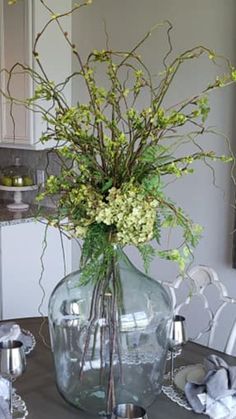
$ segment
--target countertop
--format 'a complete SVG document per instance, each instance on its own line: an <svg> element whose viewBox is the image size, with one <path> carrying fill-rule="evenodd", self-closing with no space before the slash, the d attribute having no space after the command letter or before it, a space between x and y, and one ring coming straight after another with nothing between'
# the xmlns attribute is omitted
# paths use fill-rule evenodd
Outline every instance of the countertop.
<svg viewBox="0 0 236 419"><path fill-rule="evenodd" d="M12 224L16 224L30 222L35 221L35 217L39 215L39 209L38 205L30 205L28 210L20 211L9 211L7 208L7 202L5 201L0 201L0 227L7 226ZM42 218L44 213L45 215L49 213L52 214L55 210L53 208L47 207L40 207L40 217Z"/></svg>

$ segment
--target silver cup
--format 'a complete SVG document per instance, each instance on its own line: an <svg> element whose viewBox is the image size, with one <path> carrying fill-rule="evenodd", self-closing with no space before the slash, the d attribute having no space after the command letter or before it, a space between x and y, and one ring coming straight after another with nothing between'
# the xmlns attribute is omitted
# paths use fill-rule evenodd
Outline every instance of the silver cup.
<svg viewBox="0 0 236 419"><path fill-rule="evenodd" d="M184 317L180 315L175 315L172 322L170 337L169 347L175 351L185 344L187 339L186 338L185 321L185 317Z"/></svg>
<svg viewBox="0 0 236 419"><path fill-rule="evenodd" d="M187 340L185 326L185 317L184 317L180 315L175 315L172 322L170 335L169 344L169 350L171 353L171 360L170 379L172 384L173 384L174 376L174 353L178 350L185 344Z"/></svg>
<svg viewBox="0 0 236 419"><path fill-rule="evenodd" d="M21 341L14 340L10 341L0 342L0 374L9 381L9 407L11 414L13 413L12 396L12 382L24 372L26 367L26 359L23 344Z"/></svg>
<svg viewBox="0 0 236 419"><path fill-rule="evenodd" d="M119 404L114 407L114 408L112 412L111 419L148 419L147 416L146 412L144 408L140 406L132 404Z"/></svg>

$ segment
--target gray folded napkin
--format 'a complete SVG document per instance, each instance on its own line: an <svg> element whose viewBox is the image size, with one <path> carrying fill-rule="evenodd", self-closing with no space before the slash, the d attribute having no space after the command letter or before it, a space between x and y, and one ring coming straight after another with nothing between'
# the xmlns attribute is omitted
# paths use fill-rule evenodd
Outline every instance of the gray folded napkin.
<svg viewBox="0 0 236 419"><path fill-rule="evenodd" d="M1 323L0 328L0 343L1 341L14 340L18 340L22 342L24 347L25 353L26 355L31 352L33 345L34 347L33 337L31 333L27 331L22 330L19 325L10 321L8 322Z"/></svg>
<svg viewBox="0 0 236 419"><path fill-rule="evenodd" d="M14 324L8 329L5 324L4 324L0 326L0 342L10 341L17 340L21 334L21 330L19 325L15 324Z"/></svg>
<svg viewBox="0 0 236 419"><path fill-rule="evenodd" d="M9 410L9 382L5 379L2 377L0 377L0 418L3 419L11 419L12 417Z"/></svg>
<svg viewBox="0 0 236 419"><path fill-rule="evenodd" d="M10 414L9 407L8 403L0 396L0 418L3 419L12 419L12 415Z"/></svg>
<svg viewBox="0 0 236 419"><path fill-rule="evenodd" d="M229 366L223 359L216 355L211 355L204 360L204 366L206 373L202 381L195 382L192 380L185 385L185 394L188 401L191 406L196 413L205 413L215 419L231 418L236 417L236 366Z"/></svg>

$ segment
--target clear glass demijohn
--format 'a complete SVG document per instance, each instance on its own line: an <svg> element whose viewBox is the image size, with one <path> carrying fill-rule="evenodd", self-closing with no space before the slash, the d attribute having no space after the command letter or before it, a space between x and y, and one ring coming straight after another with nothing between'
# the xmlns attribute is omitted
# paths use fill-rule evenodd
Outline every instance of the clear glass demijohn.
<svg viewBox="0 0 236 419"><path fill-rule="evenodd" d="M59 283L52 293L49 304L49 324L58 388L61 394L68 402L77 407L96 415L108 414L116 403L131 403L138 404L146 408L152 403L160 392L164 371L167 352L169 328L172 316L172 304L169 296L161 284L145 275L134 267L124 253L118 248L114 252L110 268L101 280L96 283L90 282L84 285L80 284L80 271L70 274Z"/></svg>

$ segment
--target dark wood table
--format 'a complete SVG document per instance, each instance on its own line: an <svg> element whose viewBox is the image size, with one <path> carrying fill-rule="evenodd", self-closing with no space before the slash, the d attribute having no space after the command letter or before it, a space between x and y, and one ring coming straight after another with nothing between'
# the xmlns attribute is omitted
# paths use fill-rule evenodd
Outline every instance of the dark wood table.
<svg viewBox="0 0 236 419"><path fill-rule="evenodd" d="M74 408L65 402L58 392L56 387L52 355L49 347L46 347L39 335L39 329L43 319L37 318L32 318L28 319L17 319L16 321L22 328L30 330L35 336L37 343L35 349L27 357L27 369L23 376L16 381L15 386L18 392L26 402L29 413L28 419L93 419L87 414ZM148 410L148 419L195 419L202 417L206 418L206 415L199 415L180 407L175 403L171 401L163 394L160 394L154 404ZM182 354L176 359L176 366L198 363L205 357L214 351L197 344L188 342L184 348ZM235 358L215 351L213 352L222 355L229 364L235 364ZM43 329L43 333L49 345L48 328L46 323Z"/></svg>

